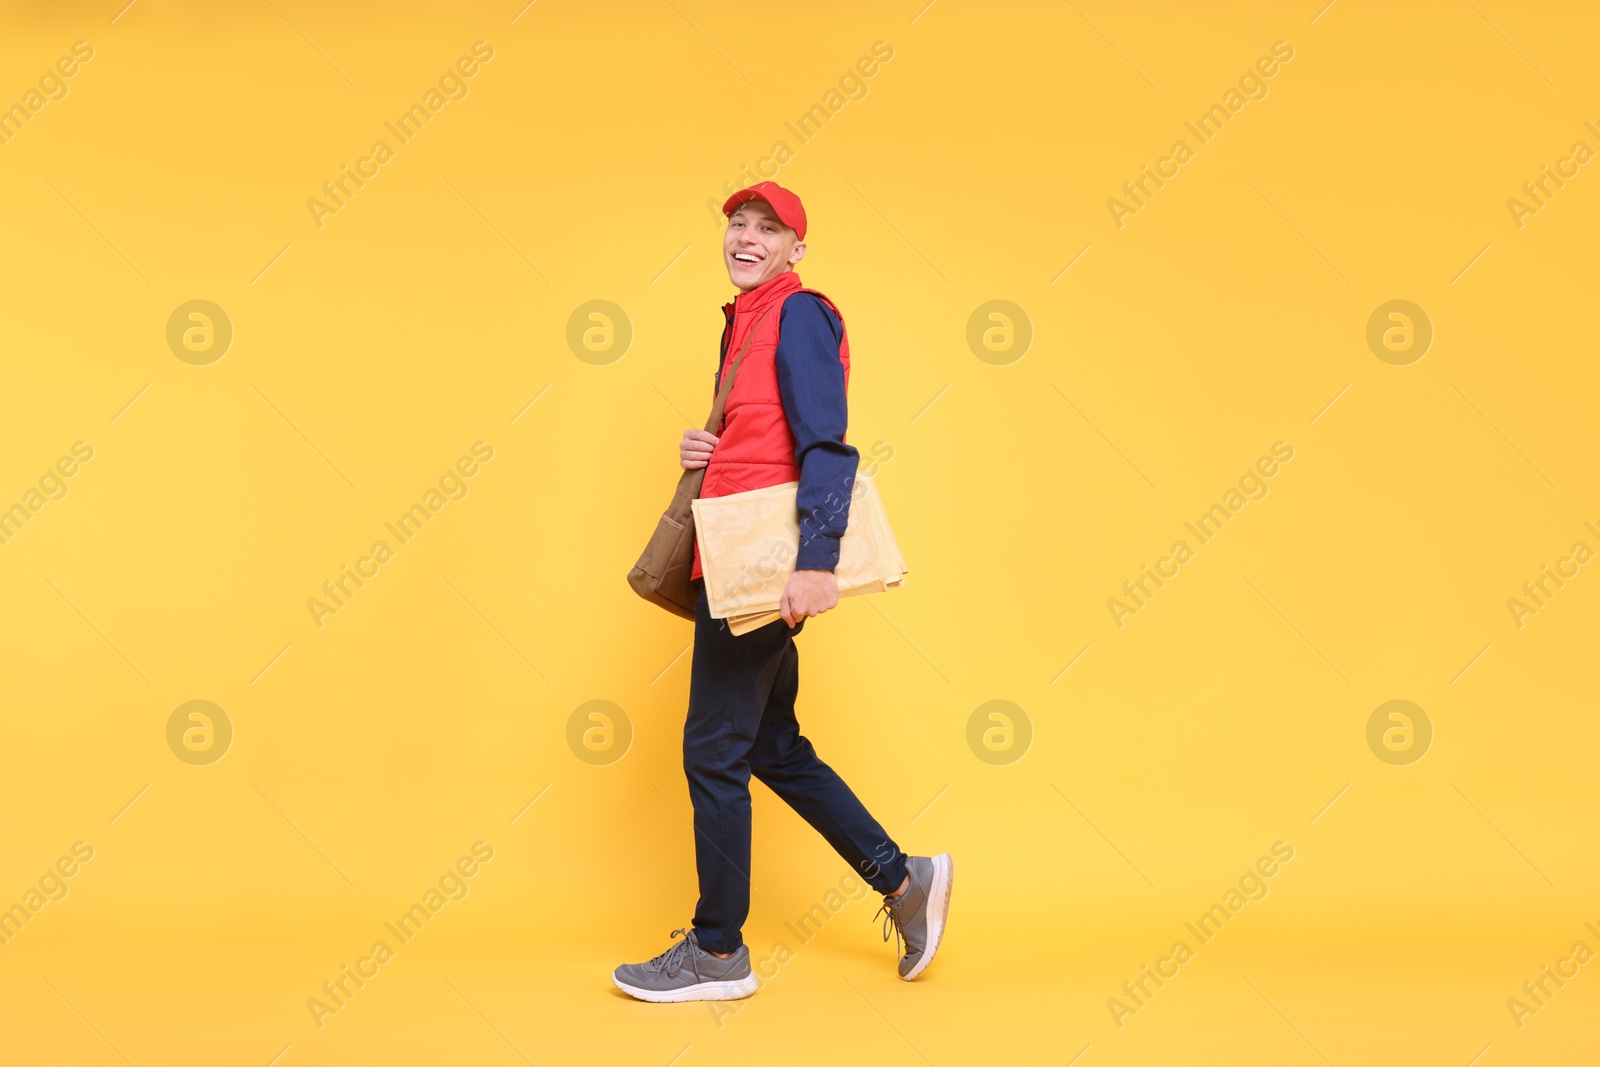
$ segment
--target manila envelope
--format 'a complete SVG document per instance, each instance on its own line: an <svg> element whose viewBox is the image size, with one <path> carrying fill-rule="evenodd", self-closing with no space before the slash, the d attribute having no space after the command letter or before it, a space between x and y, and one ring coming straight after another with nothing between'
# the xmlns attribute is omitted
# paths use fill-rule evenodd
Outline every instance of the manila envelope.
<svg viewBox="0 0 1600 1067"><path fill-rule="evenodd" d="M692 502L710 616L726 620L736 636L781 618L777 609L785 586L794 569L800 534L796 498L797 482L792 482L724 496L697 499ZM855 478L850 510L835 572L840 596L882 592L901 585L907 569L872 476L860 469Z"/></svg>

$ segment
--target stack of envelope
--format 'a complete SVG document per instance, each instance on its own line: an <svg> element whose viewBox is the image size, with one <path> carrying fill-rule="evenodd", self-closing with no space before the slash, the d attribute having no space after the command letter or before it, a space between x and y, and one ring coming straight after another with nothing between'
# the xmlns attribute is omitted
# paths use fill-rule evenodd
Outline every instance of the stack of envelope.
<svg viewBox="0 0 1600 1067"><path fill-rule="evenodd" d="M737 636L779 619L780 599L796 562L800 531L796 499L798 482L792 481L761 489L691 501L710 617L727 620L731 632ZM834 571L840 597L879 592L900 586L908 570L871 475L863 469L856 472L846 531L840 542L840 558Z"/></svg>

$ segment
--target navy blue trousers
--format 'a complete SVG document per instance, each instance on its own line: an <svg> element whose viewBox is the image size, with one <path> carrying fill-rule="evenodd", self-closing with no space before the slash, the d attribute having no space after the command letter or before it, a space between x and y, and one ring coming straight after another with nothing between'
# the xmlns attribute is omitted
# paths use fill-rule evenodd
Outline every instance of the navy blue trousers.
<svg viewBox="0 0 1600 1067"><path fill-rule="evenodd" d="M742 944L741 929L749 913L752 821L749 781L753 773L822 835L861 878L881 894L896 891L906 877L906 857L838 774L817 756L810 741L801 735L794 708L798 690L798 651L794 639L806 625L803 618L792 629L781 619L740 636L733 636L724 621L710 618L703 585L697 608L689 705L683 744L683 763L693 807L697 866L700 896L692 923L700 945L711 952L730 953Z"/></svg>

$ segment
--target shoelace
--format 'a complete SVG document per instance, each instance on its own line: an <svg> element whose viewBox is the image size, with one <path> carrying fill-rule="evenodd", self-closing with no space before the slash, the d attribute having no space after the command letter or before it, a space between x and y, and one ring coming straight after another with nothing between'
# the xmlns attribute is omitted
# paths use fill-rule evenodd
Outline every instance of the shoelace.
<svg viewBox="0 0 1600 1067"><path fill-rule="evenodd" d="M646 965L648 969L656 971L664 970L668 978L676 977L687 958L698 982L702 979L698 970L697 945L692 935L688 930L681 928L672 932L673 939L683 934L684 940L676 942L665 952L651 959Z"/></svg>
<svg viewBox="0 0 1600 1067"><path fill-rule="evenodd" d="M892 925L895 941L897 955L903 955L902 933L899 912L899 906L903 899L903 895L899 898L891 898L885 897L883 905L874 916L876 920L880 915L884 917L882 927L883 941L888 942L890 938L890 929Z"/></svg>

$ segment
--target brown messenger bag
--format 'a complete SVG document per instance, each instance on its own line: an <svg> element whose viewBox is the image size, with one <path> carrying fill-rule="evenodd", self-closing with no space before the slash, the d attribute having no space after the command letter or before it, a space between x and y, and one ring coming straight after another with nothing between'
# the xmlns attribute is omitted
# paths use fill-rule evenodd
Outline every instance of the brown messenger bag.
<svg viewBox="0 0 1600 1067"><path fill-rule="evenodd" d="M696 613L697 593L690 577L693 568L695 529L691 502L699 495L707 467L683 470L671 502L658 523L638 561L628 574L628 583L640 597L680 617L693 620ZM740 366L769 309L758 319L732 364L728 368L714 402L705 430L720 437L724 410Z"/></svg>

